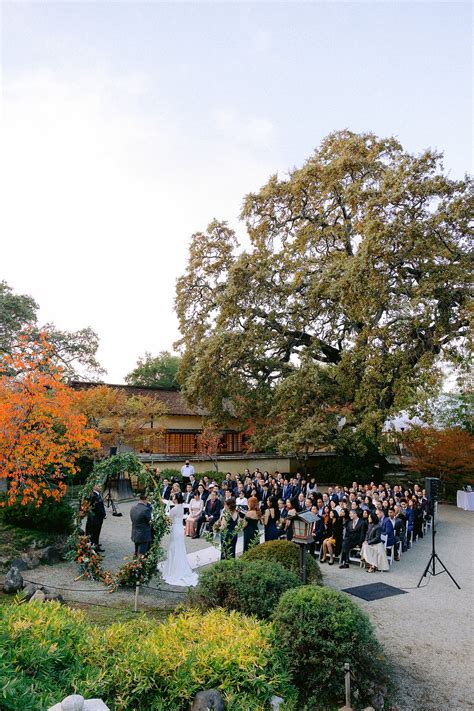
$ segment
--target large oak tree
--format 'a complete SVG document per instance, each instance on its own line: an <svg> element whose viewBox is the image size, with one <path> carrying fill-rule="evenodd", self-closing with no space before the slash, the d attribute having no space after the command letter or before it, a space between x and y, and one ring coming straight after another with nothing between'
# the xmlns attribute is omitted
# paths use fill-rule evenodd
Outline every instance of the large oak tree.
<svg viewBox="0 0 474 711"><path fill-rule="evenodd" d="M315 422L314 437L333 441L341 425L334 427L334 409L340 408L346 424L366 435L378 437L387 417L433 394L441 383L443 360L458 364L467 358L470 255L469 219L473 209L471 180L452 180L444 173L440 154L429 149L416 156L405 151L397 140L343 131L330 134L303 166L284 178L273 175L260 191L245 198L241 217L245 222L250 248L241 250L233 230L224 222L212 221L207 230L192 235L187 270L177 283L176 307L182 338L178 345L183 353L181 376L184 391L191 402L205 406L216 421L223 422L230 413L260 423L260 433L271 432L272 439L286 448L293 394L296 415ZM301 409L302 388L308 380L325 385L315 387L315 397ZM286 414L279 415L282 394L287 400ZM304 437L309 443L314 436L308 430Z"/></svg>

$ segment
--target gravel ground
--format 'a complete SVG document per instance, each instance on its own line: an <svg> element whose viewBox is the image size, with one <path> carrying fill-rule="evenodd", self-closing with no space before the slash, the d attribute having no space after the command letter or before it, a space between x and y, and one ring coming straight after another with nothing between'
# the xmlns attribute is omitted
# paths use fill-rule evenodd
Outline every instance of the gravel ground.
<svg viewBox="0 0 474 711"><path fill-rule="evenodd" d="M439 556L460 586L459 591L446 573L435 577L427 576L420 589L416 587L431 554L431 532L403 555L399 563L395 562L389 572L370 575L353 564L349 570L339 570L337 566L322 565L325 585L340 589L380 581L407 590L408 594L368 602L351 596L367 613L375 624L378 635L395 670L399 689L399 708L404 711L474 710L473 676L474 666L473 641L473 590L474 576L473 551L474 513L459 510L452 506L440 506L437 521L436 549Z"/></svg>
<svg viewBox="0 0 474 711"><path fill-rule="evenodd" d="M380 581L407 590L408 594L367 602L351 596L367 613L374 622L378 635L395 669L399 694L398 704L401 711L440 711L446 709L465 710L474 709L472 676L474 667L473 642L473 587L474 579L473 552L474 513L461 511L451 506L440 506L437 527L437 552L461 587L460 592L446 574L426 578L421 589L415 588L431 553L431 535L415 544L389 572L370 575L353 564L349 570L339 570L338 566L322 566L326 585L339 589ZM133 609L133 591L124 589L110 595L101 584L82 579L75 582L78 572L75 564L66 563L49 567L45 566L26 572L24 577L42 584L61 588L66 600L117 607L122 610ZM129 503L119 505L122 517L107 516L100 540L105 550L104 567L115 568L134 550L130 535ZM186 591L168 586L157 579L150 582L150 589L140 590L139 609L169 609L186 599ZM186 538L187 552L201 550L209 545L204 541Z"/></svg>

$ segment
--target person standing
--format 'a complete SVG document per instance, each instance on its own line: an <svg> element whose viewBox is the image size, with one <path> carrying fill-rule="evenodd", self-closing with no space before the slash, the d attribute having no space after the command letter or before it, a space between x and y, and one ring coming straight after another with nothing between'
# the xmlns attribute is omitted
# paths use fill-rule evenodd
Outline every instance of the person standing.
<svg viewBox="0 0 474 711"><path fill-rule="evenodd" d="M345 568L349 568L349 559L350 551L355 548L362 545L365 528L363 523L359 516L357 508L349 511L349 520L345 526L345 535L343 536L341 556L340 561L341 563L339 567L343 569Z"/></svg>
<svg viewBox="0 0 474 711"><path fill-rule="evenodd" d="M87 518L85 532L90 538L91 543L97 551L102 552L105 550L99 545L99 539L103 521L106 517L106 513L104 503L101 494L101 488L99 485L95 485L89 499L89 506L87 514Z"/></svg>
<svg viewBox="0 0 474 711"><path fill-rule="evenodd" d="M190 481L190 477L195 475L195 470L193 466L194 465L191 465L189 460L186 460L184 465L181 468L181 473L183 480L183 486L186 487L186 484Z"/></svg>
<svg viewBox="0 0 474 711"><path fill-rule="evenodd" d="M261 517L258 500L256 497L251 496L248 500L248 510L245 516L244 540L243 551L245 552L250 547L251 543L255 542L259 543L259 531L258 526Z"/></svg>
<svg viewBox="0 0 474 711"><path fill-rule="evenodd" d="M131 538L135 545L135 555L145 555L148 551L152 540L151 523L151 515L152 517L151 507L148 503L146 493L141 493L139 499L138 503L133 506L130 511L130 516L132 523L132 527Z"/></svg>

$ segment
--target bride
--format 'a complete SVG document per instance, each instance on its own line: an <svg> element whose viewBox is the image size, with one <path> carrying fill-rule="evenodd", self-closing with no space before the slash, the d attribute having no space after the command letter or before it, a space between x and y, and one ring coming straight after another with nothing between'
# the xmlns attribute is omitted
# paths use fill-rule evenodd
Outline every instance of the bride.
<svg viewBox="0 0 474 711"><path fill-rule="evenodd" d="M165 582L171 585L178 586L196 586L198 582L198 575L192 571L187 559L187 555L185 545L183 521L183 497L181 493L174 493L171 498L174 505L170 513L172 524L170 535L170 541L167 560L164 563L162 575Z"/></svg>

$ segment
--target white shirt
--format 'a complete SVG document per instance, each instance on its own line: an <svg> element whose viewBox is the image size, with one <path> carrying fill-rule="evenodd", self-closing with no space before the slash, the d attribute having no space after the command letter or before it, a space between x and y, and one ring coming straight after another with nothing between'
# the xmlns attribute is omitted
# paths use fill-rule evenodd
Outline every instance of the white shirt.
<svg viewBox="0 0 474 711"><path fill-rule="evenodd" d="M181 471L182 476L187 478L195 474L195 470L193 466L191 464L187 465L186 464L182 466Z"/></svg>

